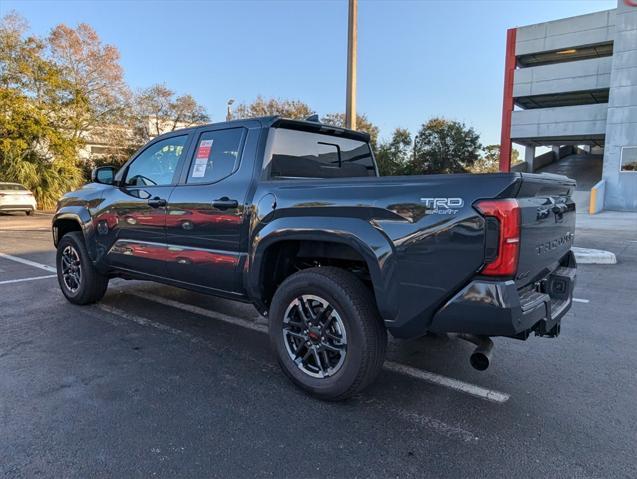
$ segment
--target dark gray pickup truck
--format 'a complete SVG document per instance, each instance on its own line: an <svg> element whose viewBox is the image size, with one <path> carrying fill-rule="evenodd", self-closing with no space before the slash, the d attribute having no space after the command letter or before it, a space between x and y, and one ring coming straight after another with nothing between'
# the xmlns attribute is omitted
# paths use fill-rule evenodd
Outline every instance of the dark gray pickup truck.
<svg viewBox="0 0 637 479"><path fill-rule="evenodd" d="M151 280L250 303L269 319L270 340L284 372L299 386L322 399L342 399L359 391L374 380L383 364L388 332L399 338L417 337L426 333L456 333L478 345L470 360L477 369L487 368L494 335L525 340L529 335L558 336L561 319L571 306L576 267L571 248L575 228L574 181L562 176L507 173L479 175L438 175L403 177L379 177L367 135L315 122L269 117L208 125L161 135L139 150L120 170L105 166L94 171L92 183L61 198L53 222L59 284L67 300L80 305L101 300L111 277Z"/></svg>

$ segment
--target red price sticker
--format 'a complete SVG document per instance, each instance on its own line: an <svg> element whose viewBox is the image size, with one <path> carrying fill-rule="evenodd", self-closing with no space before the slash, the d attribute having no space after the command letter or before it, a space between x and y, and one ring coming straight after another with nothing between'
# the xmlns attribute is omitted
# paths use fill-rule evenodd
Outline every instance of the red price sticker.
<svg viewBox="0 0 637 479"><path fill-rule="evenodd" d="M211 149L213 142L213 140L204 140L202 141L201 141L197 151L196 158L197 159L208 159Z"/></svg>

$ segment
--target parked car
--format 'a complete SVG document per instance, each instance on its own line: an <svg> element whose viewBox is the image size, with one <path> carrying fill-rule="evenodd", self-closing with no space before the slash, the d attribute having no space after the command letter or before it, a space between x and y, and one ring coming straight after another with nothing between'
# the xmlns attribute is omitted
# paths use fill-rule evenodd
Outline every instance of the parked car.
<svg viewBox="0 0 637 479"><path fill-rule="evenodd" d="M321 398L335 400L349 397L375 380L384 360L388 332L404 339L431 333L458 333L477 345L470 362L479 370L488 367L493 335L525 340L532 334L550 337L559 335L561 319L571 306L576 267L571 248L575 226L574 181L559 175L512 173L379 177L367 134L317 123L269 117L215 124L172 132L152 140L119 169L104 167L94 170L92 183L61 198L52 225L61 291L71 303L86 304L101 300L111 277L144 279L251 303L269 319L270 341L284 372L300 387Z"/></svg>
<svg viewBox="0 0 637 479"><path fill-rule="evenodd" d="M31 215L37 208L37 204L33 193L24 186L18 183L0 183L0 211L24 211L27 215Z"/></svg>

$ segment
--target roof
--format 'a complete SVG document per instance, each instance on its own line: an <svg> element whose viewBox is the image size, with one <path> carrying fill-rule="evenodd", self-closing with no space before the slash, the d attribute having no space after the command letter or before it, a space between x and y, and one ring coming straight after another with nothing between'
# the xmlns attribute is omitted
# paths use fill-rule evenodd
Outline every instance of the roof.
<svg viewBox="0 0 637 479"><path fill-rule="evenodd" d="M264 127L285 128L326 134L335 135L358 140L366 142L370 142L370 136L365 132L348 129L313 121L289 119L278 116L265 116L245 119L239 119L196 126L177 130L161 135L155 138L160 138L178 133L189 132L196 129L211 127L229 126L234 125L238 126L257 121Z"/></svg>
<svg viewBox="0 0 637 479"><path fill-rule="evenodd" d="M300 130L341 136L366 142L370 142L370 137L368 133L339 127L318 122L303 120L299 120L287 119L279 117L270 117L273 118L271 125L269 126Z"/></svg>

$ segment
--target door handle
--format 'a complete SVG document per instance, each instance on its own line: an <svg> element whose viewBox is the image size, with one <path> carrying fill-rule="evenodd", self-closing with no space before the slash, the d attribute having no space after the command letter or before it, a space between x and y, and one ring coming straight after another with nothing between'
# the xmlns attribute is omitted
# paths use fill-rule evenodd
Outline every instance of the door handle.
<svg viewBox="0 0 637 479"><path fill-rule="evenodd" d="M214 200L213 199L212 206L217 209L222 210L229 209L238 207L238 202L237 200L229 199L229 198L224 196L224 197Z"/></svg>
<svg viewBox="0 0 637 479"><path fill-rule="evenodd" d="M167 202L164 198L155 197L148 200L148 205L154 208L164 207L167 206Z"/></svg>

